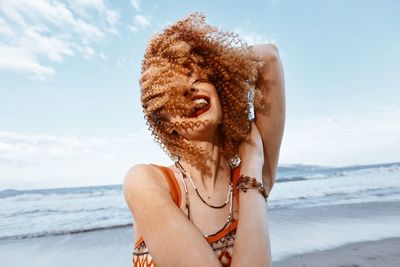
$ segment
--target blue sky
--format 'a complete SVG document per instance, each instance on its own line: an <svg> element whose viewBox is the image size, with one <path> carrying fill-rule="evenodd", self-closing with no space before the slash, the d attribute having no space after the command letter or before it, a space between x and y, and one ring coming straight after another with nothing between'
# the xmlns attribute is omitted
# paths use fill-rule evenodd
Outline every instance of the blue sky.
<svg viewBox="0 0 400 267"><path fill-rule="evenodd" d="M287 117L279 164L299 163L338 166L400 161L400 74L400 34L399 1L286 1L282 0L256 1L246 5L243 1L128 1L85 0L65 1L37 0L0 0L0 188L33 188L121 183L128 168L137 163L171 164L169 160L153 142L145 126L139 100L139 85L140 65L146 44L151 35L173 22L195 11L204 12L209 23L237 33L250 44L273 42L278 46L285 71L287 107Z"/></svg>

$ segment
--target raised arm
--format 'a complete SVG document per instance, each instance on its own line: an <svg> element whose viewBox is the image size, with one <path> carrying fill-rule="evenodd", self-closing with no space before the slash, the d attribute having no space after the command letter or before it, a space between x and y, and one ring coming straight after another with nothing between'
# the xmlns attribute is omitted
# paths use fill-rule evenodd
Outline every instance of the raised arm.
<svg viewBox="0 0 400 267"><path fill-rule="evenodd" d="M251 142L244 142L240 148L240 156L242 160L241 167L241 173L254 177L259 181L263 181L267 191L270 192L275 182L276 171L285 122L285 99L283 70L276 47L272 45L260 45L253 48L254 56L259 59L261 58L266 64L260 71L260 76L257 84L262 90L262 96L271 106L269 113L265 114L256 110L255 117L255 125L252 123L252 130L247 139ZM268 267L272 267L271 247L268 226L268 212L267 207L260 193L256 190L249 190L246 192L239 192L239 221L233 254L232 267L263 266Z"/></svg>
<svg viewBox="0 0 400 267"><path fill-rule="evenodd" d="M220 267L221 265L217 257L212 249L201 233L185 216L173 201L164 178L158 170L148 165L136 165L127 172L124 182L124 195L130 209L135 219L135 223L140 230L150 254L157 265L161 267L169 266L173 267L186 266L203 266Z"/></svg>
<svg viewBox="0 0 400 267"><path fill-rule="evenodd" d="M262 90L262 96L270 105L270 109L268 113L264 114L258 111L255 112L255 122L261 134L263 143L264 155L263 180L267 191L271 191L272 188L275 182L280 149L284 130L286 113L284 72L277 47L272 44L266 44L262 45L257 45L252 48L256 56L262 59L266 64L260 71L260 76L257 84Z"/></svg>

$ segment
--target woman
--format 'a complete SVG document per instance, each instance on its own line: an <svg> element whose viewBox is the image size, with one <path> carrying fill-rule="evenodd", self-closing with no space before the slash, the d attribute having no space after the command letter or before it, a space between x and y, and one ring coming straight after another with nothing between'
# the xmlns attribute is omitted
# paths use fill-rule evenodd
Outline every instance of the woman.
<svg viewBox="0 0 400 267"><path fill-rule="evenodd" d="M277 49L272 44L249 47L241 42L236 35L218 30L206 23L203 15L195 13L169 27L161 33L154 36L149 44L142 64L141 97L145 117L155 139L176 164L166 167L149 164L140 164L133 167L127 172L124 182L125 198L135 220L135 250L133 254L133 266L271 266L271 257L268 227L266 200L274 184L285 119L285 102L283 73ZM254 104L255 118L250 117L251 104Z"/></svg>

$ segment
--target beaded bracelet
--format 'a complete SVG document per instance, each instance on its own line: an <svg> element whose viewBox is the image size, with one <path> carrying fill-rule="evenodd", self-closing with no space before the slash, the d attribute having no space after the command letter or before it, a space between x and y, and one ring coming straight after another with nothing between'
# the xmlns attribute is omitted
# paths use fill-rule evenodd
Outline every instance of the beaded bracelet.
<svg viewBox="0 0 400 267"><path fill-rule="evenodd" d="M243 192L247 192L247 189L258 189L258 190L262 195L264 198L266 202L268 198L268 195L265 190L263 186L260 182L257 182L256 178L248 177L250 176L240 175L236 184L237 190L242 190Z"/></svg>

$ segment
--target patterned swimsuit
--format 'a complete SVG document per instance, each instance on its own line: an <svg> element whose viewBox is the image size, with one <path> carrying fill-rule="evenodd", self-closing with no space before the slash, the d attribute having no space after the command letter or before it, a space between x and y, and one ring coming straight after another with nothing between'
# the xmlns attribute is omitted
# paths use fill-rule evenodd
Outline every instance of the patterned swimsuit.
<svg viewBox="0 0 400 267"><path fill-rule="evenodd" d="M220 232L214 235L205 238L213 249L222 265L223 266L230 266L232 258L232 254L238 221L233 218L230 224L229 224ZM147 248L142 236L135 242L135 246L133 254L133 267L157 267ZM172 198L179 208L181 204L181 192L178 183L172 170L167 167L160 166L152 164L154 166L158 167L164 174L168 182ZM233 188L233 197L239 201L239 197L235 185L240 173L239 167L232 170Z"/></svg>

